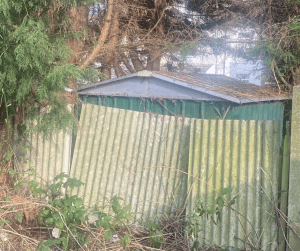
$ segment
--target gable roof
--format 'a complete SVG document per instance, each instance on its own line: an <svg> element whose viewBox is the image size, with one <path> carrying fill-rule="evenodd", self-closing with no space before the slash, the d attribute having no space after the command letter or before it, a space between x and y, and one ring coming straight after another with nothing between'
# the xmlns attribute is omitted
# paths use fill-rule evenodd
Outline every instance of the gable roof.
<svg viewBox="0 0 300 251"><path fill-rule="evenodd" d="M223 75L194 73L192 74L184 73L158 72L143 71L117 78L112 79L98 83L94 85L83 87L78 89L78 95L85 95L121 96L134 97L145 97L160 98L183 99L224 101L225 100L241 104L245 103L266 101L285 100L290 98L288 93L279 91L277 87L269 86L259 86L243 82ZM147 88L142 85L142 80L149 79ZM125 90L121 85L121 83L126 81L128 88ZM147 93L149 89L154 88L156 84L156 92ZM139 91L137 81L143 86ZM108 91L110 87L112 91ZM165 88L158 88L163 86Z"/></svg>

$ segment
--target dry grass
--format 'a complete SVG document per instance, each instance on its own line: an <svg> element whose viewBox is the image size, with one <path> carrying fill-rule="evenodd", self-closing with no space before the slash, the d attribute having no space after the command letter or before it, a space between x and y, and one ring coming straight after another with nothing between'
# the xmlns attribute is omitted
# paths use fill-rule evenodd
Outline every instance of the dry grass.
<svg viewBox="0 0 300 251"><path fill-rule="evenodd" d="M154 248L150 240L150 234L149 230L141 225L131 223L125 226L117 227L116 232L119 237L112 240L106 241L104 237L105 230L102 228L97 228L87 222L80 226L81 232L89 236L89 243L79 249L74 239L70 250L88 251L97 250L132 250L136 251L157 250L163 250L186 251L190 250L185 233L185 217L174 213L172 216L165 214L160 217L158 224L163 234L160 241L163 243L159 249ZM6 191L7 197L1 199L0 204L0 221L5 224L0 227L0 250L10 251L13 250L36 250L40 241L45 240L53 239L52 234L52 227L39 226L37 219L37 215L42 208L49 206L45 199L36 199L26 193L27 197L19 195L24 193L23 189L17 190L10 189ZM121 238L130 231L131 242L124 249L121 244ZM15 218L16 214L24 213L24 218L21 223ZM222 250L216 246L200 250L213 251ZM53 247L52 250L62 250L57 247Z"/></svg>
<svg viewBox="0 0 300 251"><path fill-rule="evenodd" d="M17 195L14 197L10 197L12 201L1 201L1 206L0 219L2 222L9 221L0 227L0 249L5 251L16 250L36 250L40 241L54 238L51 236L52 228L50 227L42 227L37 224L36 217L41 208L47 205L45 201L41 200L28 199ZM158 249L153 248L149 239L149 232L146 228L133 224L128 225L125 229L121 227L117 229L118 238L108 241L104 239L105 230L102 228L96 228L86 223L81 225L82 232L89 236L89 243L81 248L76 248L75 240L72 250L137 250L182 250L189 250L184 240L184 236L175 232L171 233L166 233L163 238L166 243L165 247ZM121 246L120 240L128 229L130 230L132 242L124 248ZM176 227L177 225L176 221L169 219L165 229L177 231ZM18 222L14 216L19 213L24 213L25 217L22 223Z"/></svg>
<svg viewBox="0 0 300 251"><path fill-rule="evenodd" d="M3 194L0 199L0 250L10 251L11 250L36 250L41 240L46 240L53 239L52 234L52 227L48 227L40 226L37 221L38 214L42 208L50 206L45 199L37 199L31 196L30 192L26 191L26 184L20 189L16 190L7 186ZM81 248L77 248L75 240L73 240L72 250L137 250L164 250L166 247L169 250L188 250L181 224L179 219L172 218L165 216L160 223L164 225L164 235L161 240L166 244L159 249L152 248L149 238L149 231L145 228L139 225L129 224L127 226L117 227L116 231L118 238L108 241L104 239L105 230L91 225L86 222L80 226L82 233L89 236L89 243ZM130 232L132 242L123 249L120 241L124 234ZM24 214L23 222L19 222L16 215Z"/></svg>

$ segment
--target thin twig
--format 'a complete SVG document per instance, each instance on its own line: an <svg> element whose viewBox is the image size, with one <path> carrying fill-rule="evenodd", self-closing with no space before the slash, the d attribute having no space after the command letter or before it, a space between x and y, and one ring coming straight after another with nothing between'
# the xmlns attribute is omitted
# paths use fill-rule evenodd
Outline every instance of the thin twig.
<svg viewBox="0 0 300 251"><path fill-rule="evenodd" d="M12 231L5 229L1 228L3 229L0 229L0 231L2 231L10 233L21 237L29 240L35 243L38 243L38 241L34 239L24 235L18 233L14 231Z"/></svg>

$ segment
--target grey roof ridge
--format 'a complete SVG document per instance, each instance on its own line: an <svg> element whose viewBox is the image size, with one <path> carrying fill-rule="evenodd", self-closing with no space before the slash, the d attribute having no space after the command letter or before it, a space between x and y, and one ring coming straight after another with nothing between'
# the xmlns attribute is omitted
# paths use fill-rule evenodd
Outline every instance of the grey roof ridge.
<svg viewBox="0 0 300 251"><path fill-rule="evenodd" d="M99 82L95 84L85 86L77 89L77 91L79 91L87 89L92 88L105 84L121 80L129 78L136 76L138 76L139 71L135 73L131 74L116 78L106 80Z"/></svg>
<svg viewBox="0 0 300 251"><path fill-rule="evenodd" d="M97 87L97 86L121 80L129 78L136 76L147 77L154 77L163 80L185 87L200 91L214 96L228 100L237 103L241 103L240 99L229 96L205 89L198 86L196 86L177 80L161 75L158 73L153 73L150 71L145 70L143 71L142 71L124 76L117 78L111 79L101 82L98 83L94 85L91 85L80 88L76 91L81 91L85 90L86 91L87 89Z"/></svg>
<svg viewBox="0 0 300 251"><path fill-rule="evenodd" d="M241 103L241 100L238 98L219 93L214 91L208 90L204 88L190 84L182 81L171 78L155 73L153 73L152 76L162 80L168 81L175 84L192 89L209 94L210 95L215 96L219 98L225 99L236 103Z"/></svg>
<svg viewBox="0 0 300 251"><path fill-rule="evenodd" d="M236 103L240 104L245 103L265 101L270 100L268 101L275 100L282 100L287 99L283 97L263 98L239 98L224 94L214 91L203 88L199 86L190 84L179 80L177 79L171 78L162 74L159 74L159 72L155 71L154 72L146 70L143 70L138 72L120 77L107 80L98 83L94 85L90 85L79 88L76 90L80 93L82 91L84 92L81 94L88 94L84 91L86 91L91 88L121 80L137 76L144 77L153 77L184 87L205 93L210 95L230 101ZM222 75L223 74L206 74L209 75L217 75L225 78L229 78L230 80L230 77Z"/></svg>

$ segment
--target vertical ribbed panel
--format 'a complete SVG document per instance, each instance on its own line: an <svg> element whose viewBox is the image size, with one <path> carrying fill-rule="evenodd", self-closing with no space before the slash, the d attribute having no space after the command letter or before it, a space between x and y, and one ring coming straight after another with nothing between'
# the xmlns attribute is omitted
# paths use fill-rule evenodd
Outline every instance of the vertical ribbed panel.
<svg viewBox="0 0 300 251"><path fill-rule="evenodd" d="M219 192L222 188L230 186L235 188L230 196L239 195L233 208L239 213L240 223L233 211L226 208L222 210L222 220L216 227L209 218L204 217L201 221L203 229L200 233L202 245L214 243L218 245L244 248L246 242L243 227L255 247L260 247L264 250L274 250L277 245L277 232L272 203L277 203L278 187L278 169L280 138L280 121L252 121L230 120L193 120L191 126L189 160L188 192L191 188L187 213L191 213L195 202L199 200L208 205L213 205L218 194L214 190Z"/></svg>
<svg viewBox="0 0 300 251"><path fill-rule="evenodd" d="M16 155L17 159L16 163L17 167L24 171L32 167L35 171L35 176L30 178L34 179L42 184L52 183L55 176L63 172L68 174L70 169L71 147L71 132L58 131L60 132L55 133L44 139L43 137L43 133L33 133L26 137L25 144L26 151L25 154L17 148L23 144L17 141L15 146L16 150Z"/></svg>
<svg viewBox="0 0 300 251"><path fill-rule="evenodd" d="M161 213L169 211L173 208L182 208L186 198L187 175L177 171L177 169L187 172L188 166L188 158L190 119L185 118L132 111L88 104L84 104L81 111L80 122L80 130L77 135L71 170L71 177L76 177L87 185L78 189L74 189L72 193L83 197L86 204L92 206L96 204L103 206L107 204L107 199L111 199L115 195L122 197L125 204L131 204L137 219L157 216Z"/></svg>
<svg viewBox="0 0 300 251"><path fill-rule="evenodd" d="M167 100L162 101L158 100L143 99L126 97L113 97L87 96L80 96L84 101L93 104L105 106L144 112L144 111L167 115L184 115L185 117L194 118L215 119L220 118L242 120L277 120L281 121L281 129L282 125L284 110L284 102L271 102L255 103L238 105L234 103L225 101L223 102L200 101L182 100ZM230 105L230 108L227 110Z"/></svg>
<svg viewBox="0 0 300 251"><path fill-rule="evenodd" d="M80 96L84 101L90 103L105 106L144 112L152 112L165 115L183 115L188 118L209 119L216 119L245 120L271 120L280 121L280 130L282 131L283 127L284 107L285 106L283 101L275 102L254 103L238 105L234 103L225 101L223 102L218 101L216 102L206 101L198 102L200 101L182 100L167 100L162 101L158 100L143 99L126 97L116 97L84 96Z"/></svg>

